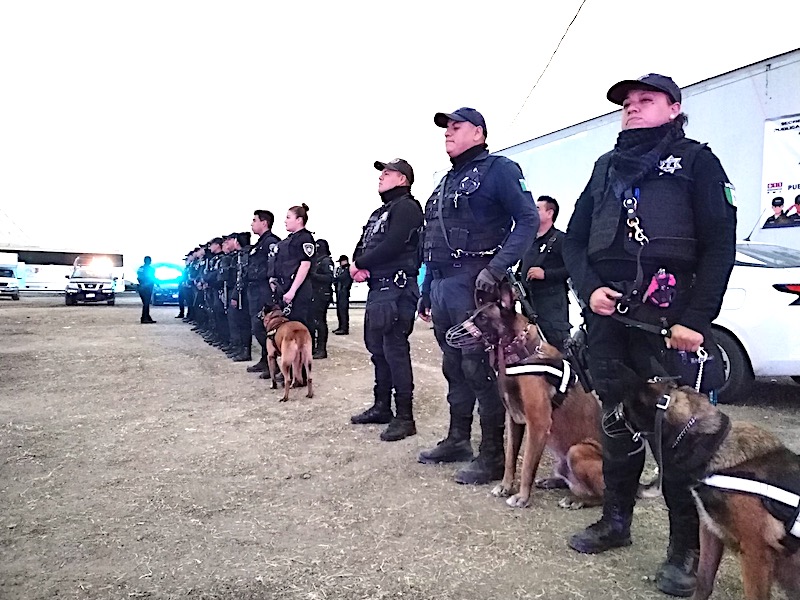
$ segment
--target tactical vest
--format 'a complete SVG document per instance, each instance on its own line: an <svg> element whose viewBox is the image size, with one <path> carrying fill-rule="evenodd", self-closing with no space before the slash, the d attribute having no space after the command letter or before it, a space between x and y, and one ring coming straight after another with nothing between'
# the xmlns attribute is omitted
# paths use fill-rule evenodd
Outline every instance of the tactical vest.
<svg viewBox="0 0 800 600"><path fill-rule="evenodd" d="M419 269L419 254L418 250L419 230L415 229L410 231L402 251L386 263L372 269L370 273L372 277L390 277L395 275L398 271L402 270L409 276L416 277ZM381 244L385 239L391 216L391 210L397 203L406 201L417 202L410 196L404 196L381 206L373 212L363 230L361 245L365 254Z"/></svg>
<svg viewBox="0 0 800 600"><path fill-rule="evenodd" d="M269 277L270 265L270 253L274 251L275 245L281 240L270 232L268 232L259 237L258 241L250 248L249 257L246 274L247 281L267 281Z"/></svg>
<svg viewBox="0 0 800 600"><path fill-rule="evenodd" d="M327 298L329 301L333 296L333 279L329 282L323 283L312 282L314 297L318 299L322 299ZM325 273L327 272L333 275L334 269L332 258L326 255L320 258L312 264L312 269L314 269L316 273Z"/></svg>
<svg viewBox="0 0 800 600"><path fill-rule="evenodd" d="M307 230L304 229L297 232L292 233L276 245L274 257L274 275L281 284L288 287L293 279L303 259L300 253L293 253L290 248L291 243L295 236L300 236L304 241L303 246L310 244L313 250L315 245L313 237ZM306 253L305 258L309 260L313 257L314 249L310 254ZM303 284L308 283L309 277ZM301 248L300 252L304 252Z"/></svg>
<svg viewBox="0 0 800 600"><path fill-rule="evenodd" d="M230 253L228 254L224 254L220 260L221 277L222 281L226 283L228 291L232 290L236 280L236 253Z"/></svg>
<svg viewBox="0 0 800 600"><path fill-rule="evenodd" d="M642 249L641 258L649 262L667 260L677 260L690 263L695 261L697 245L691 189L694 171L694 162L698 154L706 145L683 137L670 147L661 160L631 191L636 200L636 214L639 220L639 225L649 240L644 248L632 235L632 230L626 225L623 245L626 252L636 257ZM621 198L616 198L607 180L612 151L600 157L596 163L590 181L590 192L594 203L588 247L588 254L590 258L607 249L613 244L625 213Z"/></svg>
<svg viewBox="0 0 800 600"><path fill-rule="evenodd" d="M483 159L468 163L455 173L449 172L438 185L427 202L425 212L425 225L421 260L432 263L451 263L455 260L489 258L500 250L511 229L512 219L509 214L506 225L498 227L487 227L485 222L478 221L470 207L471 202L483 200L486 192L481 183L486 181L492 166L497 160L508 160L503 157L489 155Z"/></svg>

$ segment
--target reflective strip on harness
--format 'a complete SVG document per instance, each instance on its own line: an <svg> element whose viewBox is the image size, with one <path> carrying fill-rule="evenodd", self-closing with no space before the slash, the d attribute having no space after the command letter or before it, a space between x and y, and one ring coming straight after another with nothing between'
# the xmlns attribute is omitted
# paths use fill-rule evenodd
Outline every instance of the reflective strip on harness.
<svg viewBox="0 0 800 600"><path fill-rule="evenodd" d="M567 389L573 378L572 369L567 361L563 359L562 363L563 369L559 369L553 366L542 364L529 364L513 366L507 366L505 372L508 376L528 375L526 374L537 375L548 374L560 378L560 383L558 389L559 393L566 393Z"/></svg>
<svg viewBox="0 0 800 600"><path fill-rule="evenodd" d="M800 496L769 484L742 478L723 475L712 475L702 480L703 484L713 487L725 490L749 493L768 498L789 506L795 508L800 507ZM800 538L800 514L798 514L793 525L789 530L790 534L795 537Z"/></svg>

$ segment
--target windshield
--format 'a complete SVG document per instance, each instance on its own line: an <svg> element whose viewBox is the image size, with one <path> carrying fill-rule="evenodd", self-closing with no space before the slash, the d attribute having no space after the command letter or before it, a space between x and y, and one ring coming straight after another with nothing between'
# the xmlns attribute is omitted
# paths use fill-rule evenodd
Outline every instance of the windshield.
<svg viewBox="0 0 800 600"><path fill-rule="evenodd" d="M113 276L109 273L95 270L85 269L76 269L71 276L73 278L87 278L100 279L111 280Z"/></svg>
<svg viewBox="0 0 800 600"><path fill-rule="evenodd" d="M13 278L15 277L14 272L12 269L2 268L0 268L0 277L9 278Z"/></svg>
<svg viewBox="0 0 800 600"><path fill-rule="evenodd" d="M763 244L743 244L737 245L736 265L754 266L770 268L783 268L800 267L800 251L780 246Z"/></svg>

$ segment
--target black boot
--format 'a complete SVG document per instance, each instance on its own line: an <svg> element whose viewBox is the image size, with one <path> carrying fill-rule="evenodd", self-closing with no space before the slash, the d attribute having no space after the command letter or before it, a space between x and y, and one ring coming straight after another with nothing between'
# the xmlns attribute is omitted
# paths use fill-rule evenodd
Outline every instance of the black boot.
<svg viewBox="0 0 800 600"><path fill-rule="evenodd" d="M391 395L389 394L375 392L375 400L373 406L362 412L356 415L351 416L351 424L387 424L391 422L394 417L391 408Z"/></svg>
<svg viewBox="0 0 800 600"><path fill-rule="evenodd" d="M434 464L471 461L474 457L470 441L472 417L456 417L451 414L449 431L447 437L439 442L434 448L420 452L418 456L418 462L425 464Z"/></svg>
<svg viewBox="0 0 800 600"><path fill-rule="evenodd" d="M412 398L402 399L395 398L395 402L397 410L397 416L392 419L388 427L380 434L380 439L384 441L398 441L417 433L413 417L412 406Z"/></svg>
<svg viewBox="0 0 800 600"><path fill-rule="evenodd" d="M457 483L464 484L483 485L502 478L504 473L504 453L503 442L504 424L485 424L482 418L481 423L482 437L477 458L473 459L469 464L457 471L454 478Z"/></svg>
<svg viewBox="0 0 800 600"><path fill-rule="evenodd" d="M258 362L248 367L247 368L247 372L253 373L257 373L268 372L268 369L266 360L263 356Z"/></svg>
<svg viewBox="0 0 800 600"><path fill-rule="evenodd" d="M317 342L316 349L311 357L314 359L327 359L328 328L327 324L323 322L320 325L317 334Z"/></svg>
<svg viewBox="0 0 800 600"><path fill-rule="evenodd" d="M687 597L692 596L696 587L696 575L699 553L699 520L694 515L683 517L672 516L674 511L670 511L670 539L665 562L658 569L655 580L657 588L663 592L672 596Z"/></svg>
<svg viewBox="0 0 800 600"><path fill-rule="evenodd" d="M578 552L592 554L601 553L613 548L622 547L631 545L630 527L632 518L633 506L625 507L608 499L604 505L602 518L582 531L572 536L568 543L570 547Z"/></svg>

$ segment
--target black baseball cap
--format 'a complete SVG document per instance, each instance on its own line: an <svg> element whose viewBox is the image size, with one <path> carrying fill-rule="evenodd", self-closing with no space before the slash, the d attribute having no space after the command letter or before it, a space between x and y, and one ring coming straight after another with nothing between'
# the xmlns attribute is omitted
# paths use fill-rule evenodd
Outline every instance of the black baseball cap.
<svg viewBox="0 0 800 600"><path fill-rule="evenodd" d="M209 245L216 244L217 244L221 245L223 241L223 238L221 237L216 237L209 241Z"/></svg>
<svg viewBox="0 0 800 600"><path fill-rule="evenodd" d="M784 204L784 198L780 197L777 197L772 200L772 206L783 206Z"/></svg>
<svg viewBox="0 0 800 600"><path fill-rule="evenodd" d="M447 128L448 121L465 122L469 122L474 125L482 127L485 138L487 135L487 129L485 120L482 114L475 109L467 107L462 107L451 113L446 113L440 112L435 114L434 119L434 123L441 128Z"/></svg>
<svg viewBox="0 0 800 600"><path fill-rule="evenodd" d="M340 262L344 261L349 262L348 256L346 255L341 255L338 260L338 262Z"/></svg>
<svg viewBox="0 0 800 600"><path fill-rule="evenodd" d="M385 169L396 171L406 176L406 177L410 186L414 181L414 176L413 169L409 163L403 159L397 158L385 163L378 161L373 162L375 169L382 171Z"/></svg>
<svg viewBox="0 0 800 600"><path fill-rule="evenodd" d="M635 80L623 80L613 85L607 92L607 99L612 102L618 105L622 105L629 91L635 89L642 90L642 89L662 92L668 95L673 102L681 102L682 98L680 89L677 85L670 77L654 73L650 73Z"/></svg>

